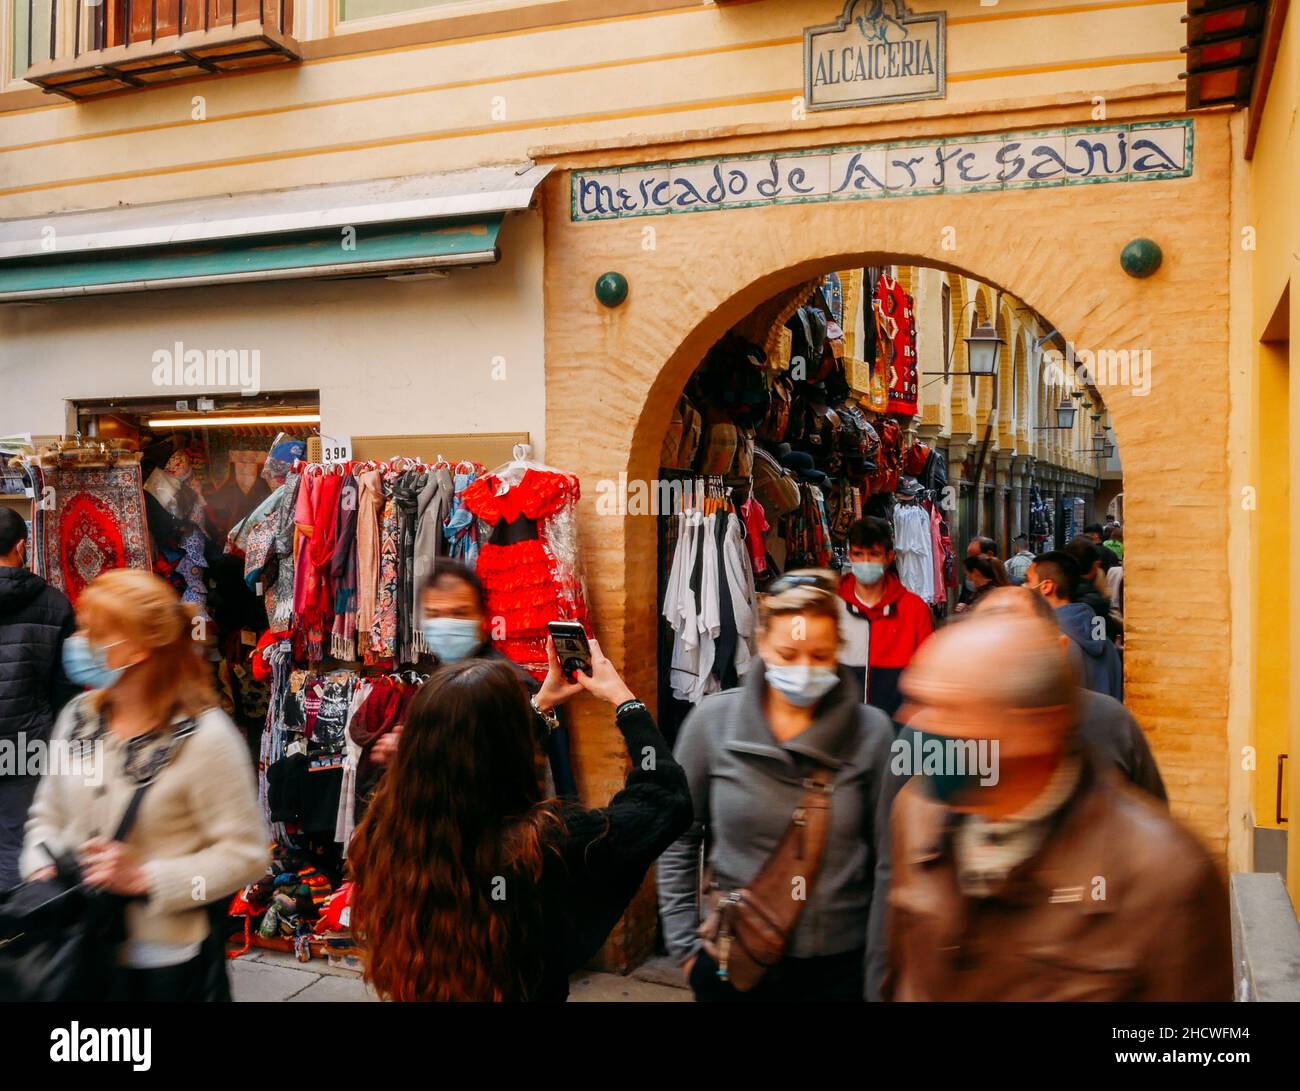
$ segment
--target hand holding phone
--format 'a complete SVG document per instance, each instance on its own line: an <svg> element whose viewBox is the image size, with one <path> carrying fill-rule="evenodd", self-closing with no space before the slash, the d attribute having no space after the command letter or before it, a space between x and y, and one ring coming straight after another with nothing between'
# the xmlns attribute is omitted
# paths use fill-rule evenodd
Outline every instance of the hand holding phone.
<svg viewBox="0 0 1300 1091"><path fill-rule="evenodd" d="M591 650L584 628L580 623L571 621L552 621L548 626L565 679L571 683L577 681L576 675L579 671L590 676L592 672L592 657Z"/></svg>
<svg viewBox="0 0 1300 1091"><path fill-rule="evenodd" d="M634 697L609 659L602 653L599 643L594 638L588 641L584 631L581 637L581 651L568 652L579 645L570 646L567 650L561 650L561 639L571 635L571 629L557 634L554 626L573 626L581 631L581 626L573 622L550 622L551 636L548 652L550 671L537 696L538 702L548 709L564 703L582 689L616 706Z"/></svg>

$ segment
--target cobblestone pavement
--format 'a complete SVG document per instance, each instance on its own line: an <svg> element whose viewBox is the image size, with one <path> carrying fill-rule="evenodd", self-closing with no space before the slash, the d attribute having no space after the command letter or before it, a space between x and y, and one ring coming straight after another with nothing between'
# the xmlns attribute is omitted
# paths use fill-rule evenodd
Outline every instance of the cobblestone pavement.
<svg viewBox="0 0 1300 1091"><path fill-rule="evenodd" d="M328 966L324 959L314 959L308 964L299 963L288 953L254 950L229 963L235 1002L372 1002L377 1000L356 973ZM584 971L572 977L570 1000L574 1002L690 1002L691 994L683 985L679 971L666 959L655 959L627 975Z"/></svg>

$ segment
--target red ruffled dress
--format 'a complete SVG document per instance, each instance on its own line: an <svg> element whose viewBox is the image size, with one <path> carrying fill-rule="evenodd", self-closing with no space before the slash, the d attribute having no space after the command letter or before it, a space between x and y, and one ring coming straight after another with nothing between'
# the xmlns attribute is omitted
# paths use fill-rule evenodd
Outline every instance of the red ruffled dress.
<svg viewBox="0 0 1300 1091"><path fill-rule="evenodd" d="M572 475L529 468L517 485L507 487L496 475L483 474L463 491L464 507L492 527L488 540L481 546L476 567L486 593L490 631L496 648L540 679L547 670L547 623L559 619L586 622L587 610L577 563L575 509L580 492L578 479Z"/></svg>

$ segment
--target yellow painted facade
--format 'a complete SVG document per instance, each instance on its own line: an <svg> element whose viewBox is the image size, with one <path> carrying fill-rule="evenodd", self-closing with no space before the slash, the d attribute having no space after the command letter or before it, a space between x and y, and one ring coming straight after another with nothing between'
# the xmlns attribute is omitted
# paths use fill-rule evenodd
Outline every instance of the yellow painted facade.
<svg viewBox="0 0 1300 1091"><path fill-rule="evenodd" d="M79 104L42 96L18 79L0 81L0 219L534 160L556 168L540 191L540 209L503 234L503 268L492 272L493 299L514 297L536 350L510 349L539 381L504 401L497 432L530 428L519 417L536 411L548 461L596 480L650 477L672 405L708 345L763 300L818 273L875 263L907 267L922 315L935 316L946 283L958 371L972 314L992 320L1007 341L995 410L991 384L958 380L924 389L920 435L974 446L994 413L994 452L1006 474L1027 456L1085 476L1098 464L1077 454L1092 428L1084 413L1071 434L1042 430L1071 381L1042 370L1034 347L1053 334L1080 347L1149 347L1155 355L1149 397L1097 384L1123 460L1126 536L1126 680L1129 703L1153 741L1177 813L1237 871L1252 867L1253 828L1274 818L1277 756L1298 753L1300 598L1293 478L1300 461L1300 383L1290 380L1289 283L1300 251L1299 152L1292 122L1300 92L1300 17L1290 16L1253 158L1244 158L1244 115L1216 111L1195 116L1195 172L1184 179L741 209L598 223L571 220L572 171L852 144L1184 118L1182 3L1157 0L1003 0L993 7L962 0L948 4L947 95L940 99L819 112L801 109L803 28L836 18L839 0L754 0L723 4L662 0L474 0L346 21L326 2L301 4L294 29L307 59L274 71L199 79ZM653 692L656 629L653 527L595 515L593 487L581 514L596 626L640 692ZM289 344L319 306L355 307L358 325L377 315L369 361L382 360L388 307L408 332L427 305L431 335L474 305L469 280L451 301L405 287L401 305L338 285L176 291L160 316L220 331L223 302L249 306ZM48 357L58 364L26 380L26 402L47 421L78 388L85 359L62 338L57 304L26 315L0 307L0 371ZM597 711L585 708L576 735L577 774L589 799L607 798L624 775L615 733ZM140 352L149 344L149 302L98 304L72 324L83 339L102 323L111 351ZM1145 235L1162 245L1166 264L1142 282L1120 271L1120 248ZM643 954L654 905L643 897L613 944L613 962ZM611 312L592 299L594 278L613 268L629 277L629 301ZM940 330L921 330L922 370L942 370ZM380 412L372 366L355 385L370 416ZM326 385L345 418L351 382L333 370ZM418 431L419 399L393 404L403 431ZM28 427L13 403L0 409L0 433ZM396 366L410 368L419 351L411 331ZM1300 890L1300 844L1288 860L1293 895ZM493 332L474 312L487 360ZM1288 760L1289 803L1297 798L1296 762ZM13 0L0 0L8 46Z"/></svg>
<svg viewBox="0 0 1300 1091"><path fill-rule="evenodd" d="M1291 830L1287 866L1292 903L1300 902L1300 839L1295 832L1295 806L1300 797L1300 668L1294 652L1300 648L1300 540L1296 530L1300 497L1295 486L1300 470L1300 355L1290 336L1300 316L1300 202L1296 200L1300 150L1294 122L1300 97L1300 17L1292 8L1285 23L1268 93L1257 121L1259 133L1233 209L1234 251L1249 285L1237 337L1235 390L1249 408L1243 457L1234 472L1234 506L1241 510L1242 542L1249 541L1250 573L1244 584L1250 591L1251 660L1240 666L1240 688L1253 698L1245 717L1254 729L1247 737L1257 766L1254 775L1253 814L1260 825Z"/></svg>

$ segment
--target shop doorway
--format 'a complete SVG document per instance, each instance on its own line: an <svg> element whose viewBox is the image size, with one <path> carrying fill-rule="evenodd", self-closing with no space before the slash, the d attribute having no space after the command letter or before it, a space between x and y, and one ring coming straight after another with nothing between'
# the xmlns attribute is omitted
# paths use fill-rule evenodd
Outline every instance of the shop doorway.
<svg viewBox="0 0 1300 1091"><path fill-rule="evenodd" d="M1118 464L1105 401L1087 371L1065 367L1067 344L1052 323L1015 297L979 280L931 267L894 264L823 272L757 305L710 346L684 384L660 447L657 487L658 694L661 726L669 738L705 694L738 685L753 653L754 596L780 574L801 567L847 572L848 530L857 519L874 516L892 525L902 583L930 607L937 625L969 597L962 560L974 538L993 540L1001 563L1022 547L1037 552L1062 547L1084 530L1083 511L1092 510L1108 464ZM1072 501L1054 508L1041 497L1049 476L1071 481Z"/></svg>
<svg viewBox="0 0 1300 1091"><path fill-rule="evenodd" d="M305 458L319 443L319 392L289 391L251 395L213 393L166 398L95 399L68 403L68 434L86 450L104 449L122 472L136 464L149 560L154 572L169 582L197 614L225 710L245 732L256 755L266 714L267 686L251 676L248 653L269 625L261 585L246 576L247 531L251 516L283 480L295 457Z"/></svg>

